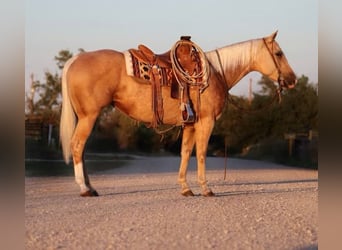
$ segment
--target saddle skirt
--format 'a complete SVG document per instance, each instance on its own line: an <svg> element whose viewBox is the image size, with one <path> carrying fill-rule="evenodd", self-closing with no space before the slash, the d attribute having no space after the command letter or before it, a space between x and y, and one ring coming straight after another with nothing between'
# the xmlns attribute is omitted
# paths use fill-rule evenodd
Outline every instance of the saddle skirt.
<svg viewBox="0 0 342 250"><path fill-rule="evenodd" d="M170 50L163 54L156 54L147 47L139 44L138 49L131 49L123 52L126 65L126 71L128 75L143 79L147 83L151 84L152 96L152 109L154 115L150 126L155 127L163 123L163 117L164 111L163 107L162 92L162 87L170 87L170 94L171 98L180 99L180 106L183 123L194 123L196 116L191 107L192 103L190 98L189 91L189 86L196 86L199 93L202 93L207 86L208 68L207 60L202 50L190 40L190 37L182 37Z"/></svg>
<svg viewBox="0 0 342 250"><path fill-rule="evenodd" d="M153 66L158 66L159 80L161 86L166 86L171 87L171 97L175 98L179 98L179 84L182 84L174 71L171 58L170 51L158 55L153 53L150 49L143 45L139 45L137 49L130 49L123 52L125 59L126 67L126 71L128 75L143 79L150 82L155 81L155 72L152 71ZM206 58L198 53L195 53L191 51L185 51L183 54L177 55L177 60L183 60L180 67L184 67L185 71L189 71L194 73L202 71L206 66ZM194 81L186 81L186 84L196 86L199 84L201 89L205 89L207 86L207 81L202 85L202 78L199 78ZM182 51L182 47L180 47L179 51Z"/></svg>

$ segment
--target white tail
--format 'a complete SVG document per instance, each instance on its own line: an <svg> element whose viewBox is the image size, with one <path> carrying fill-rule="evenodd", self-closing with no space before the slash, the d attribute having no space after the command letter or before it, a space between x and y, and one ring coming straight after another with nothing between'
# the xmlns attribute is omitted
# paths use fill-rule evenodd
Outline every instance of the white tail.
<svg viewBox="0 0 342 250"><path fill-rule="evenodd" d="M62 78L62 108L60 124L60 139L62 147L64 159L67 164L69 164L71 153L71 141L76 124L76 117L69 96L67 82L67 73L70 66L77 58L77 56L74 56L66 62L63 69Z"/></svg>

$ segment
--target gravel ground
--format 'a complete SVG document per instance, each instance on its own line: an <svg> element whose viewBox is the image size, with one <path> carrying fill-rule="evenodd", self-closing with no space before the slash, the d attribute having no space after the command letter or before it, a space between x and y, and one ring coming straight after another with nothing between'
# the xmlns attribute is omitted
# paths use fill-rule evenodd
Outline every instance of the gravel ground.
<svg viewBox="0 0 342 250"><path fill-rule="evenodd" d="M196 195L192 197L184 197L180 195L180 189L177 183L177 176L179 157L141 157L134 160L128 160L124 167L97 173L90 176L93 185L99 193L100 197L83 198L79 196L79 190L72 177L25 177L25 226L26 232L25 249L43 249L254 249L318 249L318 171L286 167L272 163L234 159L228 159L227 179L223 181L224 167L224 158L208 158L207 177L216 197L202 197L196 181L197 174L195 166L195 159L191 158L188 179Z"/></svg>

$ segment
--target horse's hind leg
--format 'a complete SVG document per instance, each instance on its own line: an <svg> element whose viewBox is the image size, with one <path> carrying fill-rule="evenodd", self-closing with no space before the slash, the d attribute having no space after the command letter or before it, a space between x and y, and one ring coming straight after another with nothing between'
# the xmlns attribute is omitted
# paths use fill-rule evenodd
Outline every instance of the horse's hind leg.
<svg viewBox="0 0 342 250"><path fill-rule="evenodd" d="M80 186L81 192L80 196L99 196L95 189L91 186L87 172L85 166L83 157L84 153L84 149L87 139L90 134L96 119L97 115L87 116L79 119L72 139L71 144L74 166L74 171L76 183Z"/></svg>
<svg viewBox="0 0 342 250"><path fill-rule="evenodd" d="M181 189L181 194L185 196L194 196L193 192L192 192L187 183L186 177L188 164L194 145L195 140L194 137L194 130L193 126L185 126L183 130L182 142L181 151L181 162L179 172L179 176L178 181L181 186L182 190Z"/></svg>

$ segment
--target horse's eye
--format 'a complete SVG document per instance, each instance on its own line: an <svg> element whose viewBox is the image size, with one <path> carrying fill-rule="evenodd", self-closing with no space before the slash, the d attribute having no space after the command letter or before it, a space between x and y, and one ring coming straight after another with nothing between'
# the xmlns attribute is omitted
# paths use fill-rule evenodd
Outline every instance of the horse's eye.
<svg viewBox="0 0 342 250"><path fill-rule="evenodd" d="M281 57L283 54L283 52L281 51L277 51L275 54L276 56Z"/></svg>

